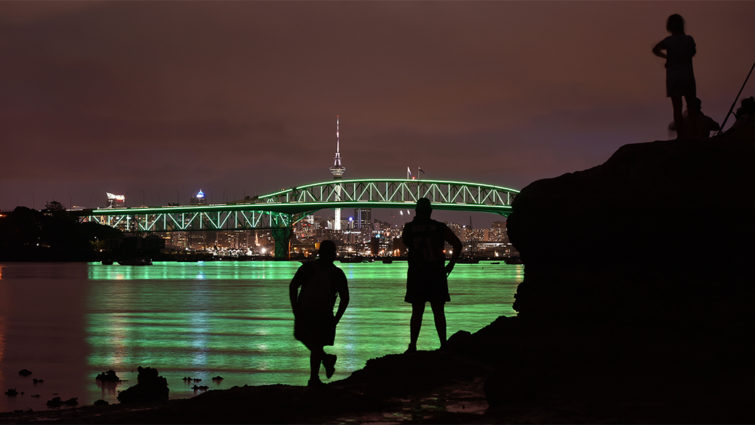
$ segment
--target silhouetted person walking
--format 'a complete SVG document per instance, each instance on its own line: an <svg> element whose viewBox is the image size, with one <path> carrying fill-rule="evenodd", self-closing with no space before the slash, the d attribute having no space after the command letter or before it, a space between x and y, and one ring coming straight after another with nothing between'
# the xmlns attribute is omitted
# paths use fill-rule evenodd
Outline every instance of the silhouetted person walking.
<svg viewBox="0 0 755 425"><path fill-rule="evenodd" d="M336 245L332 240L321 241L318 260L300 266L290 284L290 299L295 318L294 337L305 345L310 351L310 373L309 386L322 385L319 375L320 363L325 367L326 377L330 378L334 374L337 355L324 353L324 345L333 346L336 326L346 310L349 300L349 294L346 276L340 268L336 267L333 263L336 258ZM336 297L340 299L335 317L333 313Z"/></svg>
<svg viewBox="0 0 755 425"><path fill-rule="evenodd" d="M685 34L685 22L681 15L673 14L668 17L666 28L671 34L656 45L652 50L655 55L666 59L666 87L667 97L671 98L672 102L674 122L678 138L686 137L682 129L682 97L685 98L688 109L691 101L696 98L696 85L693 71L692 58L696 53L696 47L694 39L689 35Z"/></svg>
<svg viewBox="0 0 755 425"><path fill-rule="evenodd" d="M442 349L446 342L446 321L444 309L445 302L450 301L447 279L453 268L462 250L462 244L458 237L443 223L430 219L432 209L429 199L423 197L417 201L415 218L404 226L402 237L404 243L408 248L408 262L407 287L405 301L412 304L412 315L410 321L410 343L406 352L416 352L416 345L420 330L426 302L430 302L434 317L435 326L439 337ZM445 265L444 245L445 241L452 245L453 251L451 260Z"/></svg>

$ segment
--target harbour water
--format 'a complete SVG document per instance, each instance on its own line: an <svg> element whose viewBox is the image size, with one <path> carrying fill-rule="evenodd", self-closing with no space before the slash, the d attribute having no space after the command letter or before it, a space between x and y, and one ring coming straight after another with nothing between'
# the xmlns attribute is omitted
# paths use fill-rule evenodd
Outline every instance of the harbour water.
<svg viewBox="0 0 755 425"><path fill-rule="evenodd" d="M90 404L99 399L116 402L117 392L136 383L137 366L152 366L168 379L171 399L195 396L192 385L206 385L215 390L240 385L284 384L305 385L308 377L308 350L292 338L293 319L288 298L288 285L300 262L222 262L165 262L147 266L106 266L96 263L0 263L0 390L16 389L20 394L12 398L0 393L0 411L46 409L45 401L59 395L63 400L78 397L79 404ZM338 355L337 371L331 380L346 378L371 358L404 351L408 342L408 325L411 307L403 301L407 263L398 261L391 264L375 263L336 263L347 274L352 302L337 330L335 345L325 350ZM516 288L523 277L523 266L482 262L457 265L449 280L452 301L446 305L449 336L459 330L476 331L502 315L515 315L512 305ZM438 342L428 306L418 346L420 350L436 349ZM117 386L99 386L94 376L111 368L125 381ZM22 378L17 371L27 368L33 375ZM181 378L190 377L202 380L186 384ZM211 379L222 375L220 383Z"/></svg>

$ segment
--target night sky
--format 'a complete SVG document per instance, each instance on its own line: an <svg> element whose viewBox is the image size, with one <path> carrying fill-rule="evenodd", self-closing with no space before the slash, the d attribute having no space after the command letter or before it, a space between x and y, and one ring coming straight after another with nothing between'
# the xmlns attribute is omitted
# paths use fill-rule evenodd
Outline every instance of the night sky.
<svg viewBox="0 0 755 425"><path fill-rule="evenodd" d="M667 35L664 22L670 13L682 13L699 50L693 64L704 112L721 123L753 60L755 2L290 2L58 2L0 2L0 210L22 205L39 208L50 200L90 207L103 206L106 191L127 194L127 205L185 203L201 187L214 203L332 178L328 171L335 149L335 115L341 113L342 155L348 178L405 177L407 166L424 168L426 178L453 179L498 184L521 189L534 180L598 165L623 144L671 138L666 128L672 118L670 100L665 97L664 61L652 55L652 46ZM755 95L752 80L742 96Z"/></svg>

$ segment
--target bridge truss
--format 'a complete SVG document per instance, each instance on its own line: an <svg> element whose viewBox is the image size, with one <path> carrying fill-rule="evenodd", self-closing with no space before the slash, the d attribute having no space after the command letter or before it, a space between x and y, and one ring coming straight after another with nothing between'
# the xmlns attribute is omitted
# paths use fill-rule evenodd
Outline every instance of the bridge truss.
<svg viewBox="0 0 755 425"><path fill-rule="evenodd" d="M350 180L334 180L295 187L256 197L250 201L222 204L94 209L82 216L82 220L107 225L131 233L186 231L270 229L276 243L275 252L277 258L287 258L292 225L319 209L336 208L388 208L413 209L418 199L425 197L431 200L434 210L472 211L493 213L507 216L511 211L511 205L518 191L507 187L476 183L435 180L379 179L354 179Z"/></svg>
<svg viewBox="0 0 755 425"><path fill-rule="evenodd" d="M335 208L389 208L412 209L419 198L425 197L431 200L434 210L447 210L487 212L507 216L511 211L511 203L519 191L505 187L485 184L437 180L377 179L355 179L351 180L334 180L295 187L256 197L252 201L222 204L149 207L107 208L92 210L83 220L111 226L127 232L153 232L219 230L270 229L288 228L306 216L320 209Z"/></svg>
<svg viewBox="0 0 755 425"><path fill-rule="evenodd" d="M352 180L336 180L304 185L261 196L257 199L270 204L287 204L303 206L310 205L316 209L342 207L387 208L400 208L413 207L417 200L423 197L429 198L435 209L486 212L508 215L513 198L520 192L514 189L486 184L436 180L378 179L356 179Z"/></svg>
<svg viewBox="0 0 755 425"><path fill-rule="evenodd" d="M236 230L282 228L292 226L293 215L280 212L249 210L248 206L244 209L231 209L232 205L227 205L220 209L208 210L206 206L186 207L132 208L115 211L111 214L104 213L100 210L95 210L83 221L90 221L114 227L127 232L159 232L182 231L221 230Z"/></svg>

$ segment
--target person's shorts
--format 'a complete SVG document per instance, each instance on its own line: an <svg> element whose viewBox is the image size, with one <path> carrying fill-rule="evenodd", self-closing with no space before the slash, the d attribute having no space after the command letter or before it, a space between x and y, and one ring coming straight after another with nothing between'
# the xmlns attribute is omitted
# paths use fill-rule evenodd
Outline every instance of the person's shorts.
<svg viewBox="0 0 755 425"><path fill-rule="evenodd" d="M330 346L334 345L335 331L335 320L332 313L318 313L300 312L295 316L294 333L294 337L310 349L315 347Z"/></svg>

